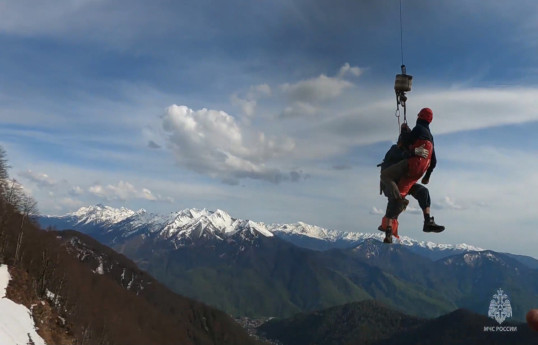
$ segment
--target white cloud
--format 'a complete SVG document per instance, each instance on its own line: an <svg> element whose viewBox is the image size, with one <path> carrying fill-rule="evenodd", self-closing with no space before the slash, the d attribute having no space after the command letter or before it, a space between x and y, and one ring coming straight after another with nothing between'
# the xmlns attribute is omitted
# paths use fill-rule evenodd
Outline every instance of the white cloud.
<svg viewBox="0 0 538 345"><path fill-rule="evenodd" d="M55 206L58 211L65 209L76 209L80 207L85 206L84 202L80 200L67 197L62 197L64 198L59 198L56 200L56 204Z"/></svg>
<svg viewBox="0 0 538 345"><path fill-rule="evenodd" d="M259 84L261 85L251 86L248 91L245 95L239 95L238 93L234 93L231 97L232 104L241 108L244 114L250 117L254 115L259 99L271 96L272 92L271 87L267 84Z"/></svg>
<svg viewBox="0 0 538 345"><path fill-rule="evenodd" d="M298 83L292 84L286 83L281 85L280 88L293 102L299 102L316 103L336 98L341 95L344 90L353 87L352 83L337 77L329 77L323 74L318 77L314 78L297 82Z"/></svg>
<svg viewBox="0 0 538 345"><path fill-rule="evenodd" d="M350 75L356 77L360 76L363 72L362 68L356 67L351 67L349 63L345 63L340 69L338 75L339 78L342 78L348 75Z"/></svg>
<svg viewBox="0 0 538 345"><path fill-rule="evenodd" d="M320 113L321 109L309 103L297 101L289 105L281 112L280 117L285 118L291 118L296 117L307 116L311 117L312 116Z"/></svg>
<svg viewBox="0 0 538 345"><path fill-rule="evenodd" d="M251 87L250 92L251 97L270 96L272 93L271 87L268 84L264 83L265 84L261 84Z"/></svg>
<svg viewBox="0 0 538 345"><path fill-rule="evenodd" d="M461 205L457 204L455 200L449 196L445 196L444 201L444 202L448 207L452 209L459 210L463 208Z"/></svg>
<svg viewBox="0 0 538 345"><path fill-rule="evenodd" d="M295 144L293 140L286 138L268 137L263 133L247 127L243 128L236 122L235 118L223 111L203 109L195 111L185 106L171 105L162 118L162 126L165 133L167 144L174 154L177 162L182 166L196 172L219 178L227 183L236 184L242 178L260 179L276 183L288 178L288 174L283 173L277 168L265 165L271 160L290 153L294 150Z"/></svg>
<svg viewBox="0 0 538 345"><path fill-rule="evenodd" d="M50 177L44 173L36 173L31 170L27 170L19 173L20 176L34 183L48 193L50 197L55 199L59 203L61 207L69 206L69 203L78 205L81 203L71 197L82 198L92 195L109 200L120 200L125 201L131 199L140 199L152 201L164 201L169 200L158 195L154 195L148 188L138 188L129 182L119 181L116 185L112 184L105 185L95 184L86 189L78 185L72 186L68 181L64 180L60 183Z"/></svg>
<svg viewBox="0 0 538 345"><path fill-rule="evenodd" d="M53 179L46 174L45 173L41 173L35 172L31 170L27 170L25 171L19 172L18 175L27 180L36 184L41 187L53 187L55 186L59 183Z"/></svg>
<svg viewBox="0 0 538 345"><path fill-rule="evenodd" d="M432 108L434 115L432 127L435 132L439 134L478 129L509 124L516 124L531 121L538 121L538 88L523 88L515 87L513 88L478 88L451 90L432 90L412 97L413 104L418 104L416 111L412 112L410 119L413 124L419 107L426 106Z"/></svg>
<svg viewBox="0 0 538 345"><path fill-rule="evenodd" d="M82 188L79 186L74 186L69 190L69 194L73 196L75 196L82 195L84 192L83 188Z"/></svg>
<svg viewBox="0 0 538 345"><path fill-rule="evenodd" d="M280 90L287 99L288 104L280 114L280 117L285 118L305 116L309 117L326 112L332 112L332 109L328 110L323 108L323 104L329 101L335 100L342 96L345 90L353 88L354 84L344 78L348 76L357 77L363 72L359 67L353 67L346 63L340 69L336 76L332 77L322 74L317 77L299 81L295 83L285 83L280 85Z"/></svg>
<svg viewBox="0 0 538 345"><path fill-rule="evenodd" d="M240 108L244 114L250 117L254 114L257 105L257 101L253 99L245 99L240 97L236 94L232 94L231 99L232 104Z"/></svg>
<svg viewBox="0 0 538 345"><path fill-rule="evenodd" d="M93 185L88 188L88 192L98 197L103 198L110 201L113 200L117 200L126 201L132 199L142 199L146 200L153 201L161 200L162 198L153 194L149 189L145 188L138 189L130 183L124 181L120 181L115 185L109 184L105 186L98 184Z"/></svg>
<svg viewBox="0 0 538 345"><path fill-rule="evenodd" d="M384 215L385 213L386 212L382 210L374 206L373 206L369 213L373 215Z"/></svg>
<svg viewBox="0 0 538 345"><path fill-rule="evenodd" d="M405 212L415 214L421 214L424 212L418 207L408 206L405 211Z"/></svg>
<svg viewBox="0 0 538 345"><path fill-rule="evenodd" d="M288 116L303 114L326 114L315 121L302 121L291 128L283 128L283 130L295 129L294 139L297 145L297 156L306 159L319 159L346 154L356 147L387 141L395 141L398 134L398 125L394 114L395 106L394 99L388 98L379 100L376 90L359 92L352 98L342 97L331 108L322 113L320 108L307 103L300 106L290 105L285 111ZM473 89L439 90L433 89L410 95L407 118L411 128L415 124L417 112L426 105L434 110L434 118L430 128L435 138L441 135L506 125L538 121L538 88ZM484 155L469 154L463 155L470 160L478 159L483 160L488 159L487 164L491 164L491 155L484 151ZM459 155L463 152L468 152L470 148L462 147L460 152L454 152Z"/></svg>

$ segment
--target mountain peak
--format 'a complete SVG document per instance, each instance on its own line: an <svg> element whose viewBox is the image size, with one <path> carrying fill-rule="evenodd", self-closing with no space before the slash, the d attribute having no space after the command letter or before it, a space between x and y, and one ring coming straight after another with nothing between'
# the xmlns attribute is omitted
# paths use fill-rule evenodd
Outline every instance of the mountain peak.
<svg viewBox="0 0 538 345"><path fill-rule="evenodd" d="M77 218L79 224L97 223L101 223L112 224L118 223L136 214L136 212L131 210L124 207L118 209L100 204L94 206L82 207L76 211L67 215Z"/></svg>
<svg viewBox="0 0 538 345"><path fill-rule="evenodd" d="M510 265L506 258L502 256L504 255L488 250L484 250L482 251L470 251L462 255L462 256L446 258L444 261L445 265L451 265L475 267L483 265L489 262L498 263L504 266ZM508 261L511 261L509 258Z"/></svg>
<svg viewBox="0 0 538 345"><path fill-rule="evenodd" d="M161 231L161 235L167 238L174 238L178 239L185 238L214 237L221 239L247 229L261 234L266 237L271 237L274 235L262 224L247 220L241 220L232 218L228 213L220 209L213 211L194 209L185 209L174 214L166 223Z"/></svg>

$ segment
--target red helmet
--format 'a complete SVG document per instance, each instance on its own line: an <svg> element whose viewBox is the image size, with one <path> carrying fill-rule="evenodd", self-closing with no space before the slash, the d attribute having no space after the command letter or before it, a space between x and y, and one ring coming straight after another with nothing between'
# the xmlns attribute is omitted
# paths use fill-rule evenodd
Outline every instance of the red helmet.
<svg viewBox="0 0 538 345"><path fill-rule="evenodd" d="M418 119L421 119L426 121L429 123L431 123L433 118L433 113L431 109L429 108L423 108L418 114Z"/></svg>

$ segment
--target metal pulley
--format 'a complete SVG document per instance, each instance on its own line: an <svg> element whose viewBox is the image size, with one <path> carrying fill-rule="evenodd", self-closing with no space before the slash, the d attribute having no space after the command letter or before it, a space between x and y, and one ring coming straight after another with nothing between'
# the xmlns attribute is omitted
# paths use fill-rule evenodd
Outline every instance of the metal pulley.
<svg viewBox="0 0 538 345"><path fill-rule="evenodd" d="M405 65L402 65L401 68L402 73L396 75L395 84L394 88L396 92L396 93L405 92L411 91L412 81L412 76L406 74L406 69Z"/></svg>

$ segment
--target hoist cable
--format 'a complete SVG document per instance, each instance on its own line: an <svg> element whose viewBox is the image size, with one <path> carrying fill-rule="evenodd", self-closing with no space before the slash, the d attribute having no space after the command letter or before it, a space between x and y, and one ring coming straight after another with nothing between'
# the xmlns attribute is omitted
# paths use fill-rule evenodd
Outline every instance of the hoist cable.
<svg viewBox="0 0 538 345"><path fill-rule="evenodd" d="M404 63L404 59L403 46L403 29L402 10L402 0L400 0L400 30L401 56L401 64L403 67Z"/></svg>

